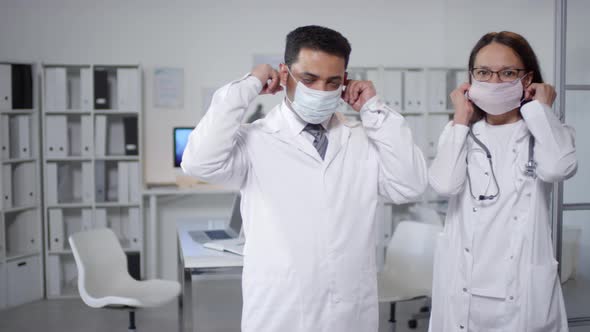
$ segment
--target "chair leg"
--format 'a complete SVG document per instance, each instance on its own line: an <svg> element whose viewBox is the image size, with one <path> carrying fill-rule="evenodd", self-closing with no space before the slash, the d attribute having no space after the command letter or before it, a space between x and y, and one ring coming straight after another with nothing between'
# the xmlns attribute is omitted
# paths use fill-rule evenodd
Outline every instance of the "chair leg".
<svg viewBox="0 0 590 332"><path fill-rule="evenodd" d="M392 331L395 332L396 330L396 317L395 319L396 313L395 314L396 308L396 302L392 302L390 305L390 317L389 322L393 323L392 324Z"/></svg>
<svg viewBox="0 0 590 332"><path fill-rule="evenodd" d="M128 331L136 331L135 318L135 311L131 310L129 312L129 326Z"/></svg>

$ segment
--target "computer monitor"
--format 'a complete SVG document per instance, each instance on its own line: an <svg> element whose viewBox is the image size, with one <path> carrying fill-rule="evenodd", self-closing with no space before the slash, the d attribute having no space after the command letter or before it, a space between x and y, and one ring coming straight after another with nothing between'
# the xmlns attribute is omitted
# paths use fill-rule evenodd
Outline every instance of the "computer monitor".
<svg viewBox="0 0 590 332"><path fill-rule="evenodd" d="M189 134L193 131L194 127L175 127L173 130L173 141L174 167L179 168L182 160L182 156L188 141Z"/></svg>

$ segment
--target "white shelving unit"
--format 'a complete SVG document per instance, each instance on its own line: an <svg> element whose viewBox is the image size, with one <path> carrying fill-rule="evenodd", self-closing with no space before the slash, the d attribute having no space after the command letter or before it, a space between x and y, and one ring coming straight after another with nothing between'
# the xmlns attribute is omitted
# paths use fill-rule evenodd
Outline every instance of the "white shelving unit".
<svg viewBox="0 0 590 332"><path fill-rule="evenodd" d="M435 157L439 137L446 124L451 120L454 112L449 94L460 84L468 80L466 68L422 67L393 67L377 66L375 67L352 67L348 69L348 79L373 81L378 93L388 105L400 112L406 119L412 130L414 139L423 152L429 165ZM415 205L427 204L428 208L437 211L445 211L446 200L436 194L432 189L428 189L419 203L395 205L389 202L384 202L384 207L379 209L378 215L384 222L379 232L377 255L379 265L383 262L385 250L393 231L396 221L412 219ZM351 109L345 115L358 118L358 113Z"/></svg>
<svg viewBox="0 0 590 332"><path fill-rule="evenodd" d="M0 309L8 308L43 298L43 273L41 200L39 130L39 117L37 92L36 65L27 63L0 62L0 233Z"/></svg>
<svg viewBox="0 0 590 332"><path fill-rule="evenodd" d="M143 212L141 194L143 179L141 162L142 136L141 68L137 65L83 65L43 64L43 91L44 103L42 120L43 138L43 162L45 193L44 205L46 244L45 249L47 298L77 297L77 273L73 256L68 241L70 235L80 231L108 227L116 233L127 255L131 274L141 278L144 274Z"/></svg>

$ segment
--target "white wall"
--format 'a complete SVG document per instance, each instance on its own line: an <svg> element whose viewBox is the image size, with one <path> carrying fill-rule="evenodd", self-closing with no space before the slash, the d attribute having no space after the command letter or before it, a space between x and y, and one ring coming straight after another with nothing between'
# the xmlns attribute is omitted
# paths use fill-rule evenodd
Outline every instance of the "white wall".
<svg viewBox="0 0 590 332"><path fill-rule="evenodd" d="M171 127L195 125L203 114L201 96L202 88L219 86L250 71L253 54L282 54L285 34L299 25L316 24L328 26L340 31L349 39L353 48L351 65L422 66L466 66L468 53L479 37L488 31L513 30L526 36L537 52L547 80L553 81L554 0L489 1L485 0L463 0L367 1L335 0L317 1L303 0L291 3L264 1L242 1L236 0L202 1L179 0L175 1L137 0L122 1L54 0L0 0L0 59L36 61L51 63L141 63L145 70L145 174L147 182L173 182ZM155 66L185 67L185 105L183 110L160 110L152 106L152 73ZM271 105L281 98L266 98L265 104Z"/></svg>

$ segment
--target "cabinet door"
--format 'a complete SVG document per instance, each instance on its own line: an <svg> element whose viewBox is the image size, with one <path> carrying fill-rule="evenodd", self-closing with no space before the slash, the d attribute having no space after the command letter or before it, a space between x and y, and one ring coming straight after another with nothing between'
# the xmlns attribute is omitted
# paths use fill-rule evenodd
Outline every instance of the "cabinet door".
<svg viewBox="0 0 590 332"><path fill-rule="evenodd" d="M15 306L33 301L42 298L43 293L41 285L41 262L39 256L35 256L24 259L7 263L8 287L8 306Z"/></svg>

